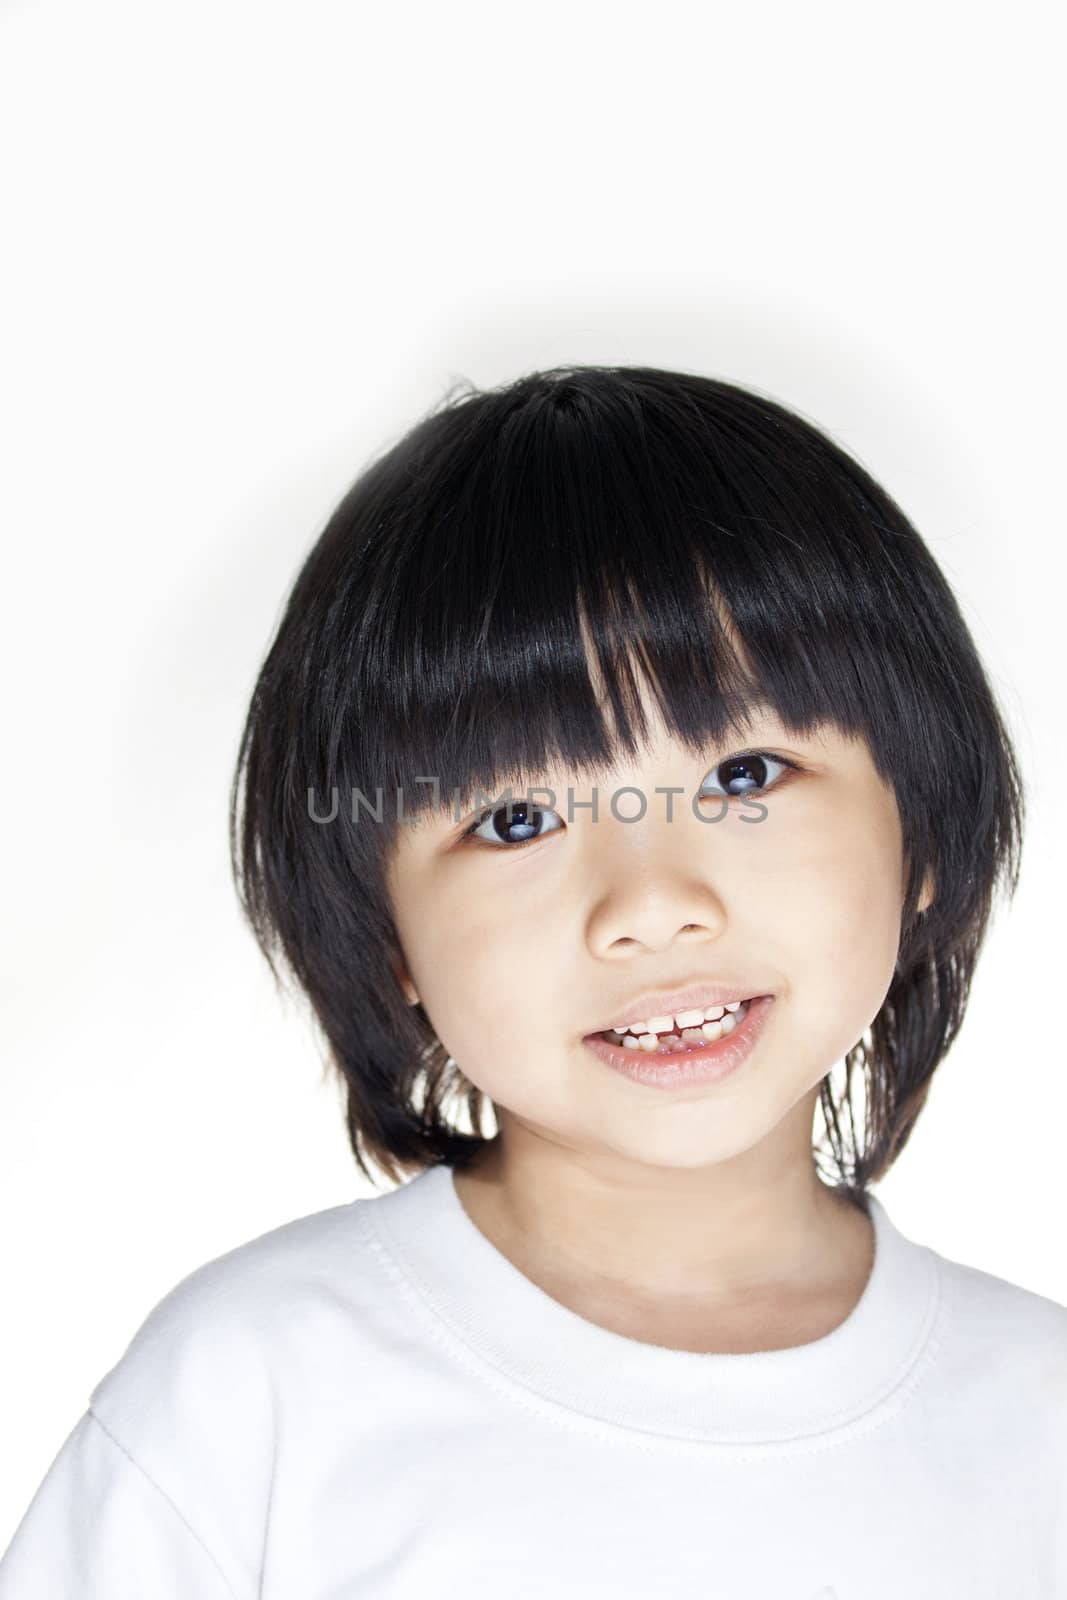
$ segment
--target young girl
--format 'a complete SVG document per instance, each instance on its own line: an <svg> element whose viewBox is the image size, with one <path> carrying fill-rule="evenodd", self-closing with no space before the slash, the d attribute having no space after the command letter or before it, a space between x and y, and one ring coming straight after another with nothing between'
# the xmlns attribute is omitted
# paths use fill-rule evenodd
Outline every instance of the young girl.
<svg viewBox="0 0 1067 1600"><path fill-rule="evenodd" d="M451 396L365 471L342 501L300 572L254 692L234 780L231 843L242 902L277 978L283 963L310 1001L344 1087L354 1160L381 1192L289 1223L198 1269L154 1308L62 1447L0 1565L2 1600L414 1600L427 1594L761 1600L1044 1600L1067 1595L1067 1308L909 1240L871 1191L903 1149L962 1021L996 891L1016 887L1024 801L1015 755L961 613L932 555L892 499L830 439L781 405L723 381L647 368L583 367L536 373L498 390Z"/></svg>

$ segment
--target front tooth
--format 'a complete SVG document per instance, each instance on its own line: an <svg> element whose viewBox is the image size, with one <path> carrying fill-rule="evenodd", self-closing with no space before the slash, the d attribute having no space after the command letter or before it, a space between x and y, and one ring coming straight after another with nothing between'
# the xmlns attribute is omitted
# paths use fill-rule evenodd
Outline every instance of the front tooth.
<svg viewBox="0 0 1067 1600"><path fill-rule="evenodd" d="M722 1035L723 1025L720 1020L713 1020L704 1022L700 1031L707 1040L713 1042L719 1039Z"/></svg>
<svg viewBox="0 0 1067 1600"><path fill-rule="evenodd" d="M647 1052L652 1052L657 1049L659 1042L657 1036L653 1033L647 1033L639 1036L637 1040L638 1046Z"/></svg>
<svg viewBox="0 0 1067 1600"><path fill-rule="evenodd" d="M636 1036L640 1038L652 1035L662 1035L687 1028L702 1028L705 1024L717 1022L737 1013L744 1002L736 1001L728 1004L681 1012L674 1016L667 1014L651 1018L646 1021L625 1025L615 1025L612 1031L619 1036Z"/></svg>
<svg viewBox="0 0 1067 1600"><path fill-rule="evenodd" d="M677 1014L676 1019L677 1024L680 1029L699 1027L704 1019L704 1012L699 1009L692 1009Z"/></svg>

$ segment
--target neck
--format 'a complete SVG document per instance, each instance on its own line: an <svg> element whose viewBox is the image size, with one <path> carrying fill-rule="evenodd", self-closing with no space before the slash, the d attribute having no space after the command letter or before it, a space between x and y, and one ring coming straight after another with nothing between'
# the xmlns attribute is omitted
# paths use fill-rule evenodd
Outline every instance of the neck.
<svg viewBox="0 0 1067 1600"><path fill-rule="evenodd" d="M473 1221L523 1272L562 1299L580 1294L669 1314L674 1307L727 1316L746 1307L755 1315L819 1301L849 1310L862 1291L873 1257L873 1229L864 1211L843 1193L829 1188L817 1176L811 1154L812 1096L756 1148L707 1168L669 1168L566 1147L500 1113L501 1131L472 1166L456 1175L456 1190Z"/></svg>

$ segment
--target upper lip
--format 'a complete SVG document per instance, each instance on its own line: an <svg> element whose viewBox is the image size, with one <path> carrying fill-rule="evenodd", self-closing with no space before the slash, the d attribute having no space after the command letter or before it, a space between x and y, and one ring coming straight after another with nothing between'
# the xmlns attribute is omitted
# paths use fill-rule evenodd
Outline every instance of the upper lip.
<svg viewBox="0 0 1067 1600"><path fill-rule="evenodd" d="M683 988L645 991L622 1003L612 1011L609 1019L590 1032L601 1032L613 1028L623 1018L621 1026L628 1026L664 1015L674 1016L687 1010L725 1005L770 993L770 991L750 983L706 980L694 983Z"/></svg>

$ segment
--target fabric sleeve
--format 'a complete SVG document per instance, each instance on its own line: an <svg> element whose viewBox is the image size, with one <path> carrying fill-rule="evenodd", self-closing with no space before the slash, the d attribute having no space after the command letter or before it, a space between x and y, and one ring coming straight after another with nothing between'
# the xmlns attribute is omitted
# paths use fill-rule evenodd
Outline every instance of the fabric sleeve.
<svg viewBox="0 0 1067 1600"><path fill-rule="evenodd" d="M91 1410L85 1413L67 1438L36 1493L0 1563L0 1600L192 1600L247 1600L236 1595L207 1546L179 1509L121 1446Z"/></svg>

